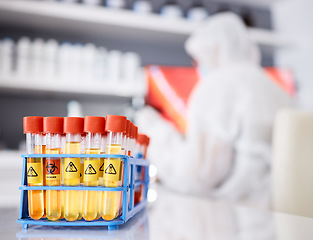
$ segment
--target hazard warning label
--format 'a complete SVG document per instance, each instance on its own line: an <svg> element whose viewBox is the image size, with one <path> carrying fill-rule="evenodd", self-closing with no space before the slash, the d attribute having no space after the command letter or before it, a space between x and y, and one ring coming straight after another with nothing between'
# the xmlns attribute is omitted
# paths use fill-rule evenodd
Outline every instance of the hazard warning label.
<svg viewBox="0 0 313 240"><path fill-rule="evenodd" d="M105 173L108 174L117 174L117 173L113 165L114 164L108 164L110 165L106 168Z"/></svg>
<svg viewBox="0 0 313 240"><path fill-rule="evenodd" d="M40 163L27 163L27 179L28 183L34 184L37 183L42 183L42 164Z"/></svg>
<svg viewBox="0 0 313 240"><path fill-rule="evenodd" d="M84 181L98 181L99 173L97 170L99 169L99 165L100 165L99 159L97 160L85 160L84 163Z"/></svg>
<svg viewBox="0 0 313 240"><path fill-rule="evenodd" d="M106 181L120 181L122 178L122 168L123 164L122 160L117 158L116 159L110 158L112 159L105 159L104 162L104 166L105 168L103 176L103 180Z"/></svg>
<svg viewBox="0 0 313 240"><path fill-rule="evenodd" d="M78 171L74 163L73 162L69 162L69 163L66 168L65 171L68 172L77 172Z"/></svg>
<svg viewBox="0 0 313 240"><path fill-rule="evenodd" d="M46 179L47 181L52 180L60 180L60 159L47 159L46 162L45 171L46 175Z"/></svg>
<svg viewBox="0 0 313 240"><path fill-rule="evenodd" d="M64 173L64 179L76 179L80 178L80 158L65 158L64 161L64 170L63 175Z"/></svg>

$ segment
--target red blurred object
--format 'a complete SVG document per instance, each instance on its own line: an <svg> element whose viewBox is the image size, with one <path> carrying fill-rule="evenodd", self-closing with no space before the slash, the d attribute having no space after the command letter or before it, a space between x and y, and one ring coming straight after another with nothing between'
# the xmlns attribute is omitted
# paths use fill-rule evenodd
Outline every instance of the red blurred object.
<svg viewBox="0 0 313 240"><path fill-rule="evenodd" d="M199 76L196 67L181 67L159 66L154 65L146 67L146 73L148 85L148 91L146 99L147 104L159 110L164 117L173 123L180 132L185 133L186 129L186 124L187 108L190 95L199 80ZM294 96L295 92L294 80L292 72L287 69L280 69L273 67L267 67L265 70L266 74L287 93L291 96Z"/></svg>

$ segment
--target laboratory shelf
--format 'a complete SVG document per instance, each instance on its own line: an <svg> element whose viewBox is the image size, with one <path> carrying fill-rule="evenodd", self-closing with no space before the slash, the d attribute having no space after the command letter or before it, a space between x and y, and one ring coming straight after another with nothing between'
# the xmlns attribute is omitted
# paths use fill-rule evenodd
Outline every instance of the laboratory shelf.
<svg viewBox="0 0 313 240"><path fill-rule="evenodd" d="M139 97L144 96L145 92L145 88L144 84L124 84L120 83L116 84L108 83L104 81L76 82L75 83L69 82L63 82L56 78L49 81L41 80L32 80L13 77L0 77L0 92L12 92L24 95L28 93L33 94L43 94L71 96L76 95L76 96L80 95L100 97L103 96L131 97Z"/></svg>
<svg viewBox="0 0 313 240"><path fill-rule="evenodd" d="M112 230L117 229L119 225L126 223L130 219L145 208L147 204L147 197L149 182L149 167L150 163L146 160L137 156L135 157L131 157L123 155L109 154L26 154L22 156L23 160L22 179L21 185L19 188L21 191L21 195L19 219L17 219L17 222L23 225L23 228L27 228L31 225L54 226L74 227L75 226L107 226L108 230ZM61 219L57 221L51 221L47 219L34 220L29 217L28 210L28 190L69 190L84 191L88 190L93 191L115 191L122 192L122 198L121 215L114 220L108 221L100 219L91 221L80 220L69 222L64 219ZM67 186L28 186L27 181L27 158L120 158L124 163L124 168L123 185L120 187L109 188L105 187ZM135 187L142 184L143 188L143 198L139 203L135 204ZM135 180L136 171L141 168L137 167L144 167L145 169L143 180Z"/></svg>
<svg viewBox="0 0 313 240"><path fill-rule="evenodd" d="M182 43L188 36L199 24L191 22L184 19L169 19L163 18L156 14L135 14L127 10L123 10L109 9L104 7L90 6L88 7L81 4L64 4L56 2L25 0L4 0L0 2L0 22L8 24L21 26L44 31L49 30L80 33L78 34L89 34L100 37L109 36L117 38L122 38L126 40L130 38L156 42L178 42ZM284 36L269 30L251 28L249 31L250 37L258 43L264 45L278 47L293 46L297 44L298 40L295 36Z"/></svg>

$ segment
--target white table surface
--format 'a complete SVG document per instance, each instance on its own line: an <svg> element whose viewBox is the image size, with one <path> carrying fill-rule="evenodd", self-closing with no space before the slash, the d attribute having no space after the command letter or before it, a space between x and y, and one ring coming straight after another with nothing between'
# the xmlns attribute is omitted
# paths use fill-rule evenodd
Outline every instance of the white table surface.
<svg viewBox="0 0 313 240"><path fill-rule="evenodd" d="M204 239L215 240L250 240L254 239L261 240L300 240L313 239L313 219L256 209L216 202L200 198L177 194L158 187L157 192L158 196L156 201L150 204L148 208L136 216L118 230L107 231L105 227L95 227L82 229L81 227L70 228L60 227L52 227L32 226L26 230L22 230L22 225L15 223L18 216L18 209L14 208L0 208L0 239L10 240L11 239L41 239L52 239L56 240L73 239L125 239L174 240Z"/></svg>

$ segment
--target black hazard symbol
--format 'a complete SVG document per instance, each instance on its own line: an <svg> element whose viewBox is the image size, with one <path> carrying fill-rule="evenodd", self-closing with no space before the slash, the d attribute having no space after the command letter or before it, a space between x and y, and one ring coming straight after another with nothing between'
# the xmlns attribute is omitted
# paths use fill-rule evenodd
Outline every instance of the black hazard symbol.
<svg viewBox="0 0 313 240"><path fill-rule="evenodd" d="M70 162L66 168L65 171L68 172L77 172L77 169L73 162Z"/></svg>
<svg viewBox="0 0 313 240"><path fill-rule="evenodd" d="M89 164L86 169L85 172L85 174L96 174L97 172L96 171L91 164Z"/></svg>
<svg viewBox="0 0 313 240"><path fill-rule="evenodd" d="M117 174L117 173L113 165L114 164L108 164L110 165L106 168L105 173L108 174Z"/></svg>
<svg viewBox="0 0 313 240"><path fill-rule="evenodd" d="M100 168L99 171L104 171L104 163L103 163Z"/></svg>
<svg viewBox="0 0 313 240"><path fill-rule="evenodd" d="M38 175L34 169L32 168L34 167L30 167L27 172L27 176L30 177L37 177Z"/></svg>

